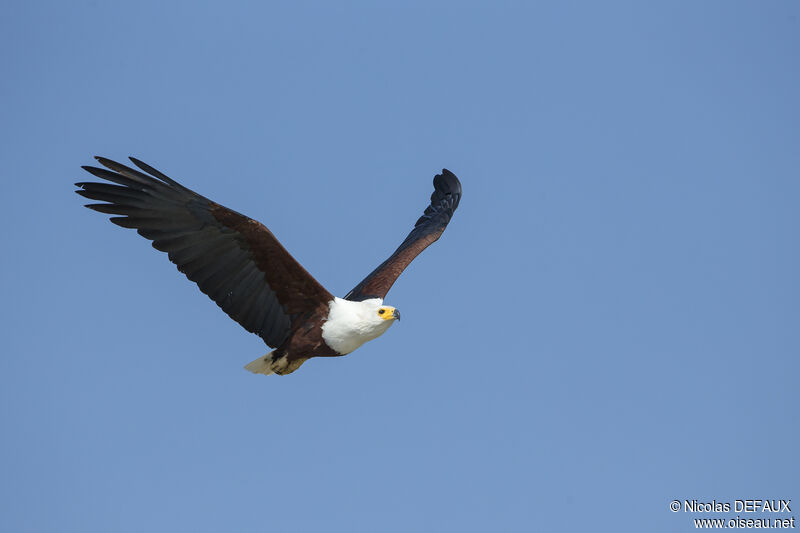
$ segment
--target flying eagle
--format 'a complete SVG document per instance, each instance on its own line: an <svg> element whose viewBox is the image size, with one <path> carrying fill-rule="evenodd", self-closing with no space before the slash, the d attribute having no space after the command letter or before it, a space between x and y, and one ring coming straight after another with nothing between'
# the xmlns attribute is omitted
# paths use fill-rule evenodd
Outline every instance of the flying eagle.
<svg viewBox="0 0 800 533"><path fill-rule="evenodd" d="M139 171L103 157L95 157L105 168L82 166L92 175L114 183L79 182L76 194L104 203L86 204L89 209L112 215L111 222L122 227L135 229L158 250L168 253L169 260L234 320L247 330L260 336L273 351L244 366L253 373L285 375L294 372L309 358L343 356L384 333L401 316L397 309L383 304L383 299L394 282L415 257L441 236L458 205L462 194L461 185L456 176L446 169L434 177L430 203L409 234L391 256L374 270L343 298L335 297L310 275L288 252L267 227L257 221L212 201L179 184L151 166L131 157Z"/></svg>

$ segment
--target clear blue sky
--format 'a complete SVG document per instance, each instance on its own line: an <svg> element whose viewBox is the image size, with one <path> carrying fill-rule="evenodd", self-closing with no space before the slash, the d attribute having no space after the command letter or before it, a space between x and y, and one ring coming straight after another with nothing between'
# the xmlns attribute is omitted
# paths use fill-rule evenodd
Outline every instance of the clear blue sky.
<svg viewBox="0 0 800 533"><path fill-rule="evenodd" d="M690 531L692 514L669 512L670 500L794 499L800 507L798 227L800 223L800 6L791 1L404 3L404 7L347 2L8 2L1 19L2 305L0 530L12 532L129 532ZM394 249L426 206L434 173L447 166L463 180L464 199L444 237L415 261L386 298L403 312L403 322L347 358L313 360L287 378L252 376L241 367L268 349L228 318L143 239L84 208L72 185L95 153L117 159L136 155L206 196L265 222L304 266L341 297Z"/></svg>

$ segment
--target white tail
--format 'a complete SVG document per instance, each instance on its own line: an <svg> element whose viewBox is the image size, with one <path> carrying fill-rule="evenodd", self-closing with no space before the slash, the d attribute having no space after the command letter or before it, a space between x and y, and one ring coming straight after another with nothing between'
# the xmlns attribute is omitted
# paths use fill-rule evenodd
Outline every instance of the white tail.
<svg viewBox="0 0 800 533"><path fill-rule="evenodd" d="M275 360L275 350L247 364L244 368L252 373L268 375L274 374L283 375L290 374L299 368L307 359L303 358L296 359L289 361L285 355Z"/></svg>
<svg viewBox="0 0 800 533"><path fill-rule="evenodd" d="M272 367L273 363L272 356L274 352L270 352L270 353L260 357L246 365L244 368L252 373L268 375L275 373Z"/></svg>

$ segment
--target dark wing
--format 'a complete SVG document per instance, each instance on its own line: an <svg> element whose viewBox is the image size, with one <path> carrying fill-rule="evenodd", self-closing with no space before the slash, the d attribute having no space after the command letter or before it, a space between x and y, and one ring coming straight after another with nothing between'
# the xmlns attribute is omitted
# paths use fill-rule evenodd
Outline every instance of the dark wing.
<svg viewBox="0 0 800 533"><path fill-rule="evenodd" d="M120 215L109 220L124 228L134 228L157 249L168 253L170 259L179 269L232 318L249 331L257 334L271 347L279 346L288 336L293 320L298 316L332 300L333 296L308 273L286 250L266 227L260 223L214 202L186 188L150 166L133 158L132 162L146 174L105 158L97 157L98 161L108 169L86 166L82 167L95 176L116 184L87 182L77 183L77 193L87 198L107 202L85 206L101 213Z"/></svg>
<svg viewBox="0 0 800 533"><path fill-rule="evenodd" d="M414 228L393 254L354 288L345 298L349 300L360 301L372 298L383 298L406 267L426 248L440 237L453 215L459 203L462 191L460 182L456 176L447 169L443 169L441 174L435 176L433 182L435 189L431 196L431 203L417 221Z"/></svg>

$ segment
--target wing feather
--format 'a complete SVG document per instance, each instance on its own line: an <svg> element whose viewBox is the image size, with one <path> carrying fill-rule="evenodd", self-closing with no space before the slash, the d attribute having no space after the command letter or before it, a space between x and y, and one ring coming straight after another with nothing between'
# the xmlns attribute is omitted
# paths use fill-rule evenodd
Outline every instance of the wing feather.
<svg viewBox="0 0 800 533"><path fill-rule="evenodd" d="M383 298L399 276L417 255L440 237L451 219L459 203L462 193L461 184L457 177L447 169L443 169L441 174L434 176L434 191L431 196L430 204L415 224L414 228L390 257L380 265L344 297L349 300L360 301L372 298Z"/></svg>
<svg viewBox="0 0 800 533"><path fill-rule="evenodd" d="M152 241L153 247L168 254L170 261L230 316L248 330L259 335L271 347L279 346L289 335L294 317L327 304L334 297L308 273L285 249L268 229L258 222L212 201L188 189L147 164L131 157L138 170L100 156L96 160L105 168L83 166L88 173L112 183L84 182L77 183L77 193L88 199L105 203L86 205L92 210L113 215L110 221L122 227L136 229L139 234Z"/></svg>

